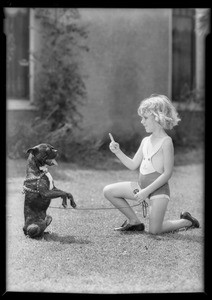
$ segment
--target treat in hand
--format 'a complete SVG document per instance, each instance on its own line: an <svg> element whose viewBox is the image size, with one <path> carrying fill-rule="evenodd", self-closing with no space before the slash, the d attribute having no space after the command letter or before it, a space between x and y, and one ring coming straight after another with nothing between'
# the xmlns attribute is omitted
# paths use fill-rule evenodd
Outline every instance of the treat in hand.
<svg viewBox="0 0 212 300"><path fill-rule="evenodd" d="M110 150L114 153L116 153L120 150L119 145L117 142L116 143L111 133L109 133L109 135L111 142L109 146Z"/></svg>
<svg viewBox="0 0 212 300"><path fill-rule="evenodd" d="M113 137L111 133L109 133L109 136L111 140L111 142L115 142Z"/></svg>

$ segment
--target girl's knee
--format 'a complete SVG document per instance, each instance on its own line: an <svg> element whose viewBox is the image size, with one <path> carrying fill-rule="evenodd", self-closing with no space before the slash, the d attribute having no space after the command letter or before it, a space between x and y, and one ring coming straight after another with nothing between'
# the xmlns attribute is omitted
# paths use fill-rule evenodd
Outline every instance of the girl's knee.
<svg viewBox="0 0 212 300"><path fill-rule="evenodd" d="M160 234L160 231L156 229L151 229L150 228L149 233L155 235Z"/></svg>
<svg viewBox="0 0 212 300"><path fill-rule="evenodd" d="M103 192L104 196L108 199L110 199L114 197L121 198L133 199L134 201L134 196L132 192L131 187L129 182L118 182L120 183L111 184L104 187Z"/></svg>
<svg viewBox="0 0 212 300"><path fill-rule="evenodd" d="M149 233L155 235L162 233L161 232L161 228L154 226L150 226L149 229Z"/></svg>
<svg viewBox="0 0 212 300"><path fill-rule="evenodd" d="M112 194L112 192L111 185L108 185L104 187L103 191L103 195L107 198L109 198Z"/></svg>

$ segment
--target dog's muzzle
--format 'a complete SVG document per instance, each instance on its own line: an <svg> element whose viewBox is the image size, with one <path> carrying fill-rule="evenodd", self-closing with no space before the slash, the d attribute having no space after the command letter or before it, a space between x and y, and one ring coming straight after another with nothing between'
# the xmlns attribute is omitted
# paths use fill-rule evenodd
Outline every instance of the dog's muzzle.
<svg viewBox="0 0 212 300"><path fill-rule="evenodd" d="M56 165L57 167L58 164L56 160L54 159L46 159L45 163L50 166Z"/></svg>

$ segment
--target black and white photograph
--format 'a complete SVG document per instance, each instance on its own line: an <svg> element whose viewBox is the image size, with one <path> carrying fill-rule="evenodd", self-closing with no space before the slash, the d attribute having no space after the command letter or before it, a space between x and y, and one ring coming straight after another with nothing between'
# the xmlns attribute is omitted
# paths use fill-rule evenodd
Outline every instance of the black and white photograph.
<svg viewBox="0 0 212 300"><path fill-rule="evenodd" d="M3 31L5 38L6 150L6 258L6 292L85 294L151 294L174 293L205 293L205 204L204 183L206 70L206 41L210 31L210 8L163 8L21 7L9 5L3 8Z"/></svg>

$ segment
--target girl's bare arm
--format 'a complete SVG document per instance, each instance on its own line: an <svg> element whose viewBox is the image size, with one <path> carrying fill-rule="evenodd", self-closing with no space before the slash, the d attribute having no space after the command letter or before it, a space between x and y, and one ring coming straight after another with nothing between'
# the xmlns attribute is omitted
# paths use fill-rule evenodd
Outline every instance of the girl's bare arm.
<svg viewBox="0 0 212 300"><path fill-rule="evenodd" d="M132 159L123 153L121 149L119 148L119 144L115 142L113 138L112 139L110 134L111 141L110 146L111 151L119 158L119 159L128 169L132 170L136 170L139 166L140 165L143 158L142 150L143 146L143 139L136 153Z"/></svg>

